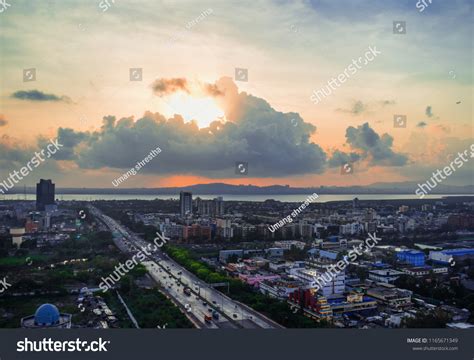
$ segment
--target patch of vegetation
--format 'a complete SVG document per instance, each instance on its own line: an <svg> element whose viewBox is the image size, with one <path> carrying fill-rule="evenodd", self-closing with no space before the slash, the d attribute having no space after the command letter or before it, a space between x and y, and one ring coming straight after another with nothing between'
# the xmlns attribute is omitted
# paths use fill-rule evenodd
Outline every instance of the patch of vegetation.
<svg viewBox="0 0 474 360"><path fill-rule="evenodd" d="M445 312L438 309L434 312L422 313L417 314L415 318L409 318L405 320L405 326L409 328L445 328L450 319L449 315Z"/></svg>
<svg viewBox="0 0 474 360"><path fill-rule="evenodd" d="M157 289L143 289L136 287L130 277L127 276L122 279L119 292L134 316L141 328L157 328L157 326L169 328L194 328L193 324L187 318L172 302ZM111 295L115 295L114 291ZM124 307L120 302L120 306Z"/></svg>
<svg viewBox="0 0 474 360"><path fill-rule="evenodd" d="M21 328L21 318L31 315L34 315L39 306L45 303L50 303L55 304L61 313L68 313L73 315L72 321L74 325L76 317L81 315L76 306L76 296L72 295L60 295L56 296L13 297L0 298L0 328Z"/></svg>
<svg viewBox="0 0 474 360"><path fill-rule="evenodd" d="M14 256L8 257L4 257L0 258L0 271L9 269L7 268L12 268L26 265L30 264L44 264L50 257L43 255L33 255L29 257L27 256L20 256L18 257Z"/></svg>

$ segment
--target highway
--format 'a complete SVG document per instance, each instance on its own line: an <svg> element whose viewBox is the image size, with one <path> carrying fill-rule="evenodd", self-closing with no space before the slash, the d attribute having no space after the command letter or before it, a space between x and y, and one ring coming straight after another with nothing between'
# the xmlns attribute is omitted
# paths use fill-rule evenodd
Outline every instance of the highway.
<svg viewBox="0 0 474 360"><path fill-rule="evenodd" d="M270 329L283 327L250 308L231 299L219 291L211 287L171 259L158 248L155 252L149 252L148 261L143 262L153 279L179 304L180 308L195 319L194 323L199 322L199 328L261 328ZM121 251L132 254L144 249L148 249L149 243L119 224L113 219L100 212L97 208L90 206L91 213L105 223L111 231L122 233L123 239L114 240ZM212 315L213 310L219 314L218 319L213 318L211 322L204 321L204 315ZM183 287L189 287L192 295L185 295Z"/></svg>

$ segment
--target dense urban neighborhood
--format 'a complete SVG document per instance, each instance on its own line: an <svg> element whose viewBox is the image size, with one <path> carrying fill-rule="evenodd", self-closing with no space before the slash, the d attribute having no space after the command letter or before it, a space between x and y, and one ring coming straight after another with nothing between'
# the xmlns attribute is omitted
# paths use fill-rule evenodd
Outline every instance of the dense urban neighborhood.
<svg viewBox="0 0 474 360"><path fill-rule="evenodd" d="M316 202L317 194L302 203L275 201L227 201L222 197L204 199L189 192L181 192L179 200L62 201L55 198L54 185L49 179L38 183L36 202L18 199L0 201L0 327L127 328L306 328L310 327L375 328L423 327L432 328L474 328L474 203L470 197L455 196L426 200L360 200L355 197L352 201Z"/></svg>

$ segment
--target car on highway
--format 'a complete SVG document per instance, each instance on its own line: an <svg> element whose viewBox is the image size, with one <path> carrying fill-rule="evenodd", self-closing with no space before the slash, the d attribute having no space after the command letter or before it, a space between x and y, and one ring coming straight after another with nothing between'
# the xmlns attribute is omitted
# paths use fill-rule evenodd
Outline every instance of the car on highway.
<svg viewBox="0 0 474 360"><path fill-rule="evenodd" d="M207 306L207 302L205 301L203 301L202 304L203 306Z"/></svg>

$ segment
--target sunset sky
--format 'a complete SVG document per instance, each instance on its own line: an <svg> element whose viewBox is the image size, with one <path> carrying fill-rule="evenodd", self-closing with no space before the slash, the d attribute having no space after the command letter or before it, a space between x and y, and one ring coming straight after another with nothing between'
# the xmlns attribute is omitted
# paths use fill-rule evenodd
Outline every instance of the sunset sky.
<svg viewBox="0 0 474 360"><path fill-rule="evenodd" d="M298 0L206 1L144 1L108 0L110 6L100 1L9 1L10 6L0 13L0 181L26 164L45 142L58 137L63 148L31 173L21 185L33 186L40 178L52 178L59 187L112 187L112 181L144 159L153 148L160 147L162 152L120 187L144 187L177 186L214 182L263 185L284 184L299 186L363 185L380 182L425 181L436 170L448 165L458 151L464 151L473 143L472 0L434 1L420 13L415 0L371 1ZM363 56L371 46L381 53L359 69L329 95L316 104L309 97L344 71L353 60ZM444 182L453 185L473 185L474 158ZM406 21L406 34L393 34L393 21ZM406 128L393 127L395 114L407 116ZM235 80L235 68L248 69L248 81ZM236 175L236 162L248 162L248 175ZM348 161L353 162L354 174L341 174L341 166ZM24 81L24 69L35 69L35 81ZM141 80L130 81L130 69L141 69Z"/></svg>

